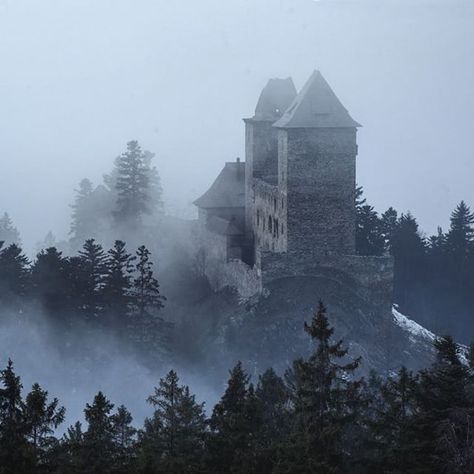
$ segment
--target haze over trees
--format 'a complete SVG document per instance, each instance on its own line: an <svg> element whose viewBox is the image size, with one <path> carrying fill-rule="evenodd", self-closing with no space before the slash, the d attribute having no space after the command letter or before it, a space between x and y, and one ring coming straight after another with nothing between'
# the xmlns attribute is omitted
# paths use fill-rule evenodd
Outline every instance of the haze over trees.
<svg viewBox="0 0 474 474"><path fill-rule="evenodd" d="M223 395L208 415L187 386L181 384L177 373L171 370L160 380L147 400L152 412L141 427L136 425L130 412L123 405L116 407L100 390L84 408L84 424L76 422L59 438L55 431L64 421L65 411L57 399L50 399L49 394L36 383L24 397L22 383L10 360L0 375L0 466L4 474L23 473L175 473L346 473L414 472L421 473L469 473L474 469L474 452L472 448L474 405L474 356L471 349L467 362L450 336L435 340L436 359L431 367L414 374L404 368L384 380L373 373L368 380L358 377L357 370L364 361L351 359L342 341L334 340L325 307L321 302L311 321L305 328L312 342L312 352L308 357L295 360L283 378L269 368L255 383L239 361L231 371Z"/></svg>
<svg viewBox="0 0 474 474"><path fill-rule="evenodd" d="M77 250L86 239L93 238L103 243L108 243L119 236L127 240L138 239L146 233L146 226L156 226L163 214L163 206L161 180L157 168L151 163L155 155L148 151L143 151L137 141L129 141L126 150L116 158L111 173L104 176L103 183L95 187L89 179L82 179L76 192L75 200L72 206L72 219L70 231L70 242L73 250Z"/></svg>

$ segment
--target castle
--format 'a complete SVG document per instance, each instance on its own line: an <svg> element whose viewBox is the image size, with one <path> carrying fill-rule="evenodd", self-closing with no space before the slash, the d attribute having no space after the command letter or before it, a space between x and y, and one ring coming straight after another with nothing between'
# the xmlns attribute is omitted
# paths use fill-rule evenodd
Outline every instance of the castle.
<svg viewBox="0 0 474 474"><path fill-rule="evenodd" d="M356 218L355 199L356 184L357 128L361 126L352 119L319 71L315 71L298 94L291 79L271 79L261 93L253 117L245 119L245 163L240 161L226 163L222 171L207 192L195 201L199 214L196 231L201 269L216 290L229 286L235 288L244 299L264 291L269 282L278 279L300 277L332 279L349 288L372 305L375 311L391 311L392 298L393 264L391 257L356 256L355 241Z"/></svg>

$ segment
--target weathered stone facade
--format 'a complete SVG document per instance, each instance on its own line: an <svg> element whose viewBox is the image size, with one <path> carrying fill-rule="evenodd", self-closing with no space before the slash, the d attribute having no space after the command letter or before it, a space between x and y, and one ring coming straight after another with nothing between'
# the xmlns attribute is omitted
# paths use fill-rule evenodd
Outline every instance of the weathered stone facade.
<svg viewBox="0 0 474 474"><path fill-rule="evenodd" d="M228 163L208 192L195 202L200 209L199 236L196 240L206 256L203 270L216 290L231 285L245 298L262 291L269 282L279 279L305 276L331 279L347 286L364 299L371 302L376 311L390 311L392 298L393 263L391 257L367 257L355 255L355 231L356 221L355 204L357 143L356 139L358 123L351 118L319 72L315 72L298 95L291 80L272 79L263 91L253 118L245 119L246 163Z"/></svg>

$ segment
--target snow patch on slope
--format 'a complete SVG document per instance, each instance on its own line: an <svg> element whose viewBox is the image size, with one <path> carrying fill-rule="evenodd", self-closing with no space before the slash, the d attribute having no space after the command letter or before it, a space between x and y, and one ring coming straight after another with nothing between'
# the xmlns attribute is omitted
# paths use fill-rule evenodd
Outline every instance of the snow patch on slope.
<svg viewBox="0 0 474 474"><path fill-rule="evenodd" d="M421 338L426 340L430 342L434 342L436 340L437 336L433 333L411 319L399 312L396 308L396 306L392 307L392 312L395 322L400 328L409 333L409 338L411 342L418 342L418 339Z"/></svg>
<svg viewBox="0 0 474 474"><path fill-rule="evenodd" d="M398 311L395 304L392 309L392 312L395 324L408 333L409 340L413 343L419 343L420 339L427 343L434 348L433 345L434 341L438 338L435 334ZM464 365L468 365L468 347L462 344L458 344L458 355L459 359Z"/></svg>

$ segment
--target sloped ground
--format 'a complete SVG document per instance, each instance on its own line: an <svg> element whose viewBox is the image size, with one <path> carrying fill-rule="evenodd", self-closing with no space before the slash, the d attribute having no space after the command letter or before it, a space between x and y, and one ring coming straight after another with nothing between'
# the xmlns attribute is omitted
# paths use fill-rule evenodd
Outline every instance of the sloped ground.
<svg viewBox="0 0 474 474"><path fill-rule="evenodd" d="M214 374L222 374L238 360L242 360L247 368L256 375L271 366L281 373L298 357L308 355L313 347L308 335L304 331L304 321L309 322L321 298L327 308L330 323L335 329L335 338L342 338L352 357L362 356L362 372L366 374L373 369L382 374L390 374L403 364L414 371L427 366L433 361L433 343L435 336L394 309L392 314L378 314L352 291L336 282L322 278L303 277L283 279L272 282L267 289L266 294L243 303L230 291L215 293L210 292L189 304L173 304L169 311L178 318L175 345L177 356L182 362L195 364L197 370L204 365L208 371Z"/></svg>

